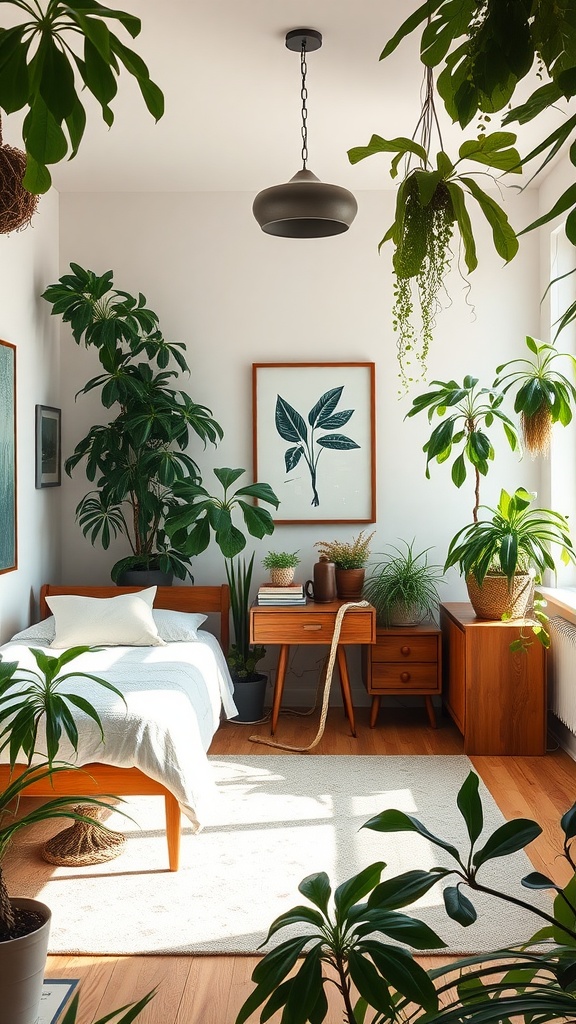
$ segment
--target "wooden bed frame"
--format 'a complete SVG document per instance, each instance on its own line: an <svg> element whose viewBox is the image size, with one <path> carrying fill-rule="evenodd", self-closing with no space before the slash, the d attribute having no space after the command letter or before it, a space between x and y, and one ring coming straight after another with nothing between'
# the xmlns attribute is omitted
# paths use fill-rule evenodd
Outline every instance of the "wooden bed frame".
<svg viewBox="0 0 576 1024"><path fill-rule="evenodd" d="M161 795L165 799L166 831L170 871L178 871L180 858L181 812L175 796L161 784L150 778L137 768L120 768L99 763L83 765L81 771L75 770L66 771L27 787L27 795L49 798L56 795L89 796L114 795L118 796ZM229 619L230 599L228 585L202 587L192 586L158 587L153 607L187 612L217 613L220 617L220 642L225 655L229 645ZM40 618L47 618L51 613L45 597L61 595L73 595L100 598L111 598L123 593L136 592L145 588L108 586L93 587L43 585L40 594ZM8 784L9 766L2 763L0 767L0 788ZM16 772L24 770L24 766L16 766Z"/></svg>

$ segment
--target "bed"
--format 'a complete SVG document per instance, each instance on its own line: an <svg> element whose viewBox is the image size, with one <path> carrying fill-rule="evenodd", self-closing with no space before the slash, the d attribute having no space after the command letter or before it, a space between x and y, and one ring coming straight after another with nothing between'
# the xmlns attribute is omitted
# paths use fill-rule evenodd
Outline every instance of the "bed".
<svg viewBox="0 0 576 1024"><path fill-rule="evenodd" d="M80 732L79 755L74 763L82 766L82 771L61 772L52 780L39 782L28 788L29 794L47 798L56 794L86 796L112 794L123 797L139 795L159 795L164 796L169 867L172 872L179 868L182 811L197 831L203 823L197 800L209 803L214 785L206 753L222 713L229 718L234 716L233 690L224 655L229 645L229 588L224 585L207 587L190 586L158 587L153 600L153 613L158 610L219 616L220 643L207 630L198 629L196 643L169 643L164 646L108 647L97 653L82 655L77 664L78 671L90 671L110 679L124 694L130 709L126 727L122 727L121 714L127 710L120 700L101 686L85 693L101 715L105 738L109 729L109 743L94 756L95 744L88 717ZM0 648L3 659L31 665L29 647L46 648L50 654L59 655L42 636L43 629L47 632L51 613L48 600L65 596L112 599L124 594L144 594L145 587L80 587L43 585L40 596L40 624L32 628L33 637L27 640L25 630ZM195 708L196 692L202 692L204 714L201 722ZM0 763L0 786L6 786L9 772L8 763ZM71 760L64 744L58 753L62 760ZM1 752L0 761L8 762L7 751ZM158 699L157 685L162 687L162 701ZM82 660L88 658L97 659L87 666ZM83 681L79 679L74 689L78 692ZM153 706L154 716L145 714ZM143 708L142 722L137 718ZM161 749L165 761L157 755ZM126 674L127 683L119 682Z"/></svg>

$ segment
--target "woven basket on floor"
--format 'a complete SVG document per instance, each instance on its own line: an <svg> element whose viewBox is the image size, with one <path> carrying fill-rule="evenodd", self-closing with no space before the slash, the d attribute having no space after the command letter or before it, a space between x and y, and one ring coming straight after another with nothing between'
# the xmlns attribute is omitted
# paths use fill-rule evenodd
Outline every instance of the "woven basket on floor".
<svg viewBox="0 0 576 1024"><path fill-rule="evenodd" d="M472 573L465 578L470 601L476 614L480 618L488 620L499 620L505 614L514 619L530 617L533 609L534 593L534 573L522 573L514 576L510 590L507 577L501 574L487 574L480 587Z"/></svg>
<svg viewBox="0 0 576 1024"><path fill-rule="evenodd" d="M102 828L89 822L75 821L73 825L58 833L45 843L41 851L43 859L50 863L61 866L80 866L101 863L113 859L121 854L126 842L126 837L121 833ZM78 805L74 809L76 813L88 818L99 819L100 808L92 805Z"/></svg>

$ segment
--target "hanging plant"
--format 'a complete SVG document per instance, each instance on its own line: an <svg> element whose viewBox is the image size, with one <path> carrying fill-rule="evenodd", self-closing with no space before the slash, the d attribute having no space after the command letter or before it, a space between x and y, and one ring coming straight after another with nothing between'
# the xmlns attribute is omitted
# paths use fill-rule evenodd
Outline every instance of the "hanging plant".
<svg viewBox="0 0 576 1024"><path fill-rule="evenodd" d="M505 212L492 197L485 192L470 174L461 174L457 167L463 160L471 160L494 169L520 173L520 157L514 146L517 136L508 132L497 132L464 142L460 147L457 160L453 162L444 151L434 109L432 72L426 71L426 94L420 120L414 135L421 132L421 142L402 137L390 140L374 134L366 147L355 147L347 152L352 165L377 153L393 154L390 175L397 177L400 160L406 158L406 170L398 189L394 221L380 242L379 249L387 240L394 243L393 267L395 279L394 289L393 324L398 336L397 346L401 382L405 391L415 378L425 377L427 357L440 304L439 293L445 282L452 258L451 242L455 233L459 234L464 261L470 274L478 264L475 241L466 202L467 198L475 201L490 224L496 252L508 263L518 251L518 241ZM437 130L441 147L434 162L430 155L433 127ZM419 322L414 320L415 298L418 303ZM413 157L418 160L418 167L409 166Z"/></svg>
<svg viewBox="0 0 576 1024"><path fill-rule="evenodd" d="M0 117L0 234L6 234L23 229L30 224L31 219L37 208L38 202L38 196L32 194L25 189L22 183L26 167L26 154L20 150L3 143L2 128L2 122Z"/></svg>
<svg viewBox="0 0 576 1024"><path fill-rule="evenodd" d="M571 402L576 402L576 388L570 379L552 367L553 362L559 358L570 359L572 369L576 369L576 360L571 354L557 351L554 346L526 336L526 345L534 358L516 359L500 365L496 368L497 377L493 386L500 388L504 394L513 388L518 388L514 404L515 412L520 414L522 431L526 447L532 455L545 454L549 451L552 424L559 422L566 427L572 420Z"/></svg>

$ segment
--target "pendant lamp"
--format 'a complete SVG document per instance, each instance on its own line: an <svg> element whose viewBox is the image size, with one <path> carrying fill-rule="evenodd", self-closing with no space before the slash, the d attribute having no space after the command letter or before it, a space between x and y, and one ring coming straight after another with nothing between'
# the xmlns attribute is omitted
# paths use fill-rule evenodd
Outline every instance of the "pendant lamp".
<svg viewBox="0 0 576 1024"><path fill-rule="evenodd" d="M345 188L320 181L314 173L307 168L308 151L307 144L307 94L306 79L307 72L306 53L320 48L322 44L321 33L311 29L296 29L286 35L286 48L301 54L301 102L302 168L286 183L270 187L258 193L253 204L253 213L262 230L269 234L285 237L302 238L323 237L341 234L349 228L357 213L357 202L352 193Z"/></svg>

